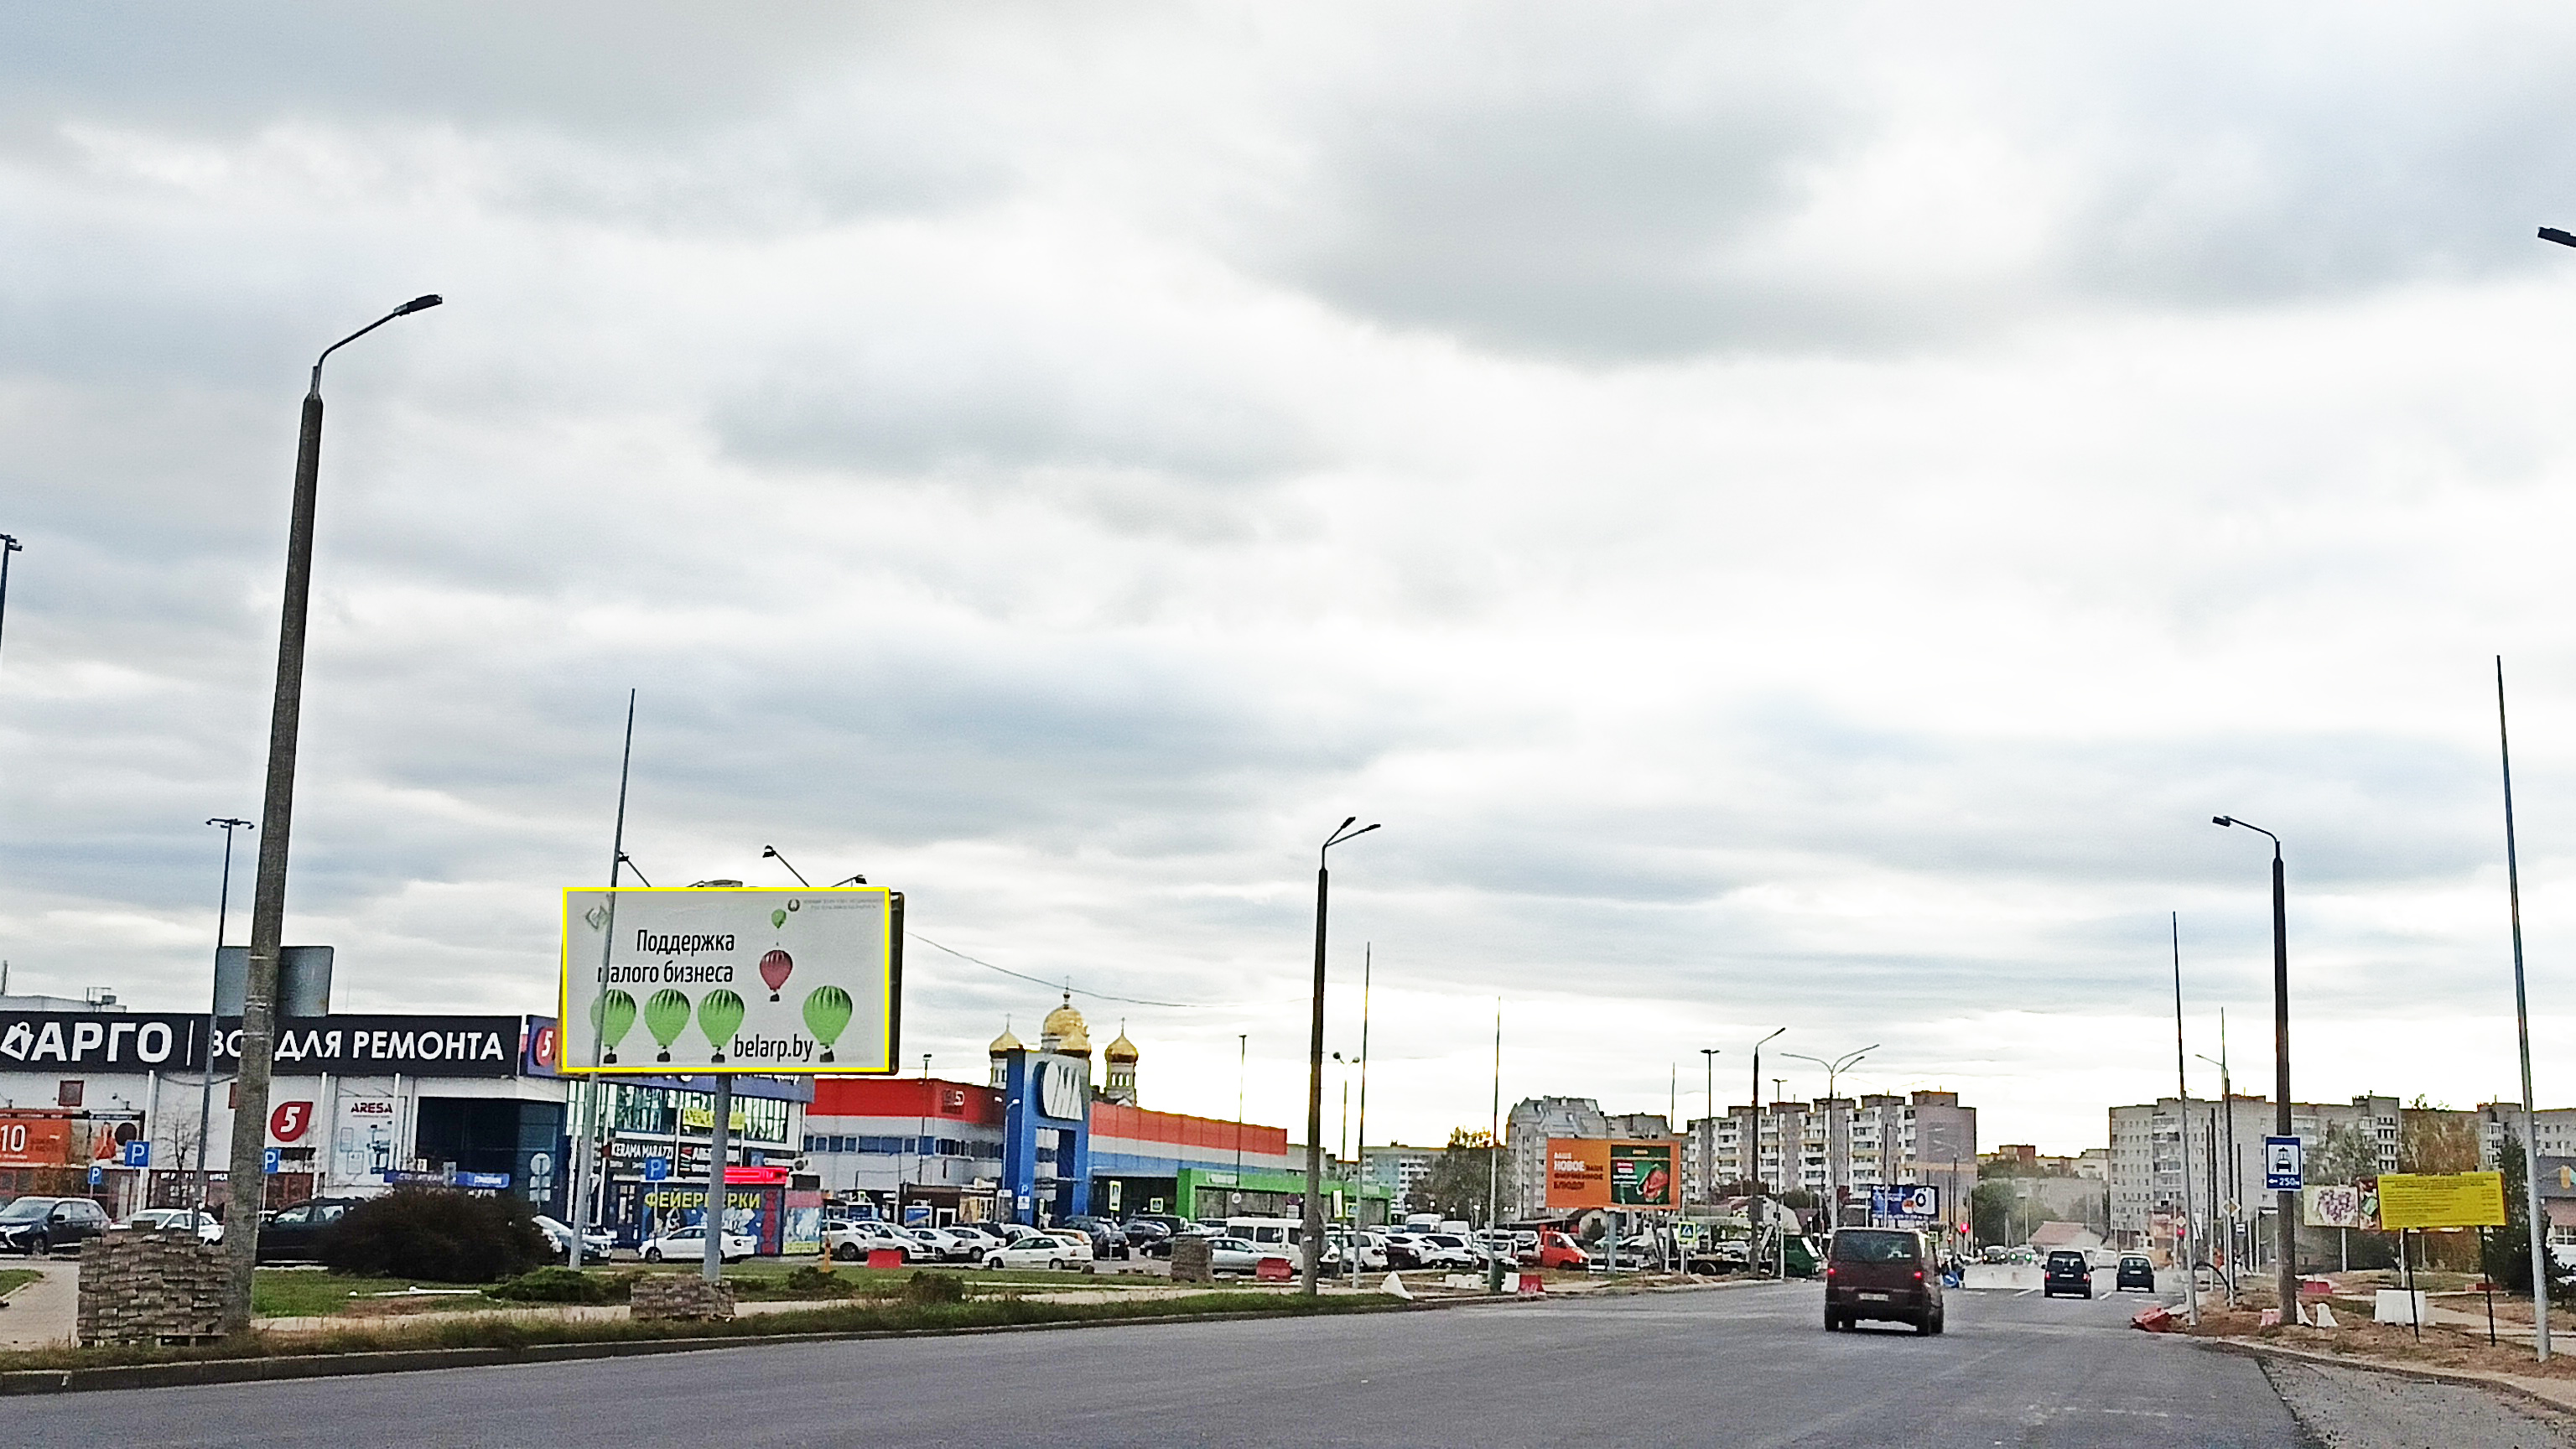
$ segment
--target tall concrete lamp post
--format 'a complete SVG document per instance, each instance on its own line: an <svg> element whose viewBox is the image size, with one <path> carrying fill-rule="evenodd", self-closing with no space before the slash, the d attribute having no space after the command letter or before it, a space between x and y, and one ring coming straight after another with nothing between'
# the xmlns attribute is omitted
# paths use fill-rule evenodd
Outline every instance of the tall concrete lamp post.
<svg viewBox="0 0 2576 1449"><path fill-rule="evenodd" d="M1307 1297L1317 1294L1324 1221L1322 1198L1321 1136L1327 917L1329 878L1327 852L1334 846L1381 827L1377 822L1354 830L1355 816L1346 818L1319 849L1314 946L1310 1048L1310 1075L1307 1126L1308 1145L1302 1252L1301 1289Z"/></svg>
<svg viewBox="0 0 2576 1449"><path fill-rule="evenodd" d="M223 1319L228 1334L249 1329L259 1215L264 1199L264 1155L274 1050L275 1006L283 925L324 404L318 384L330 353L395 319L442 304L440 295L419 296L325 349L315 361L303 406L296 466L264 799L244 997L242 1031L228 1176L228 1228L223 1243L227 1274Z"/></svg>
<svg viewBox="0 0 2576 1449"><path fill-rule="evenodd" d="M2276 1047L2276 1136L2293 1136L2291 1100L2285 885L2281 842L2276 834L2242 820L2222 815L2211 818L2217 826L2245 828L2269 838L2274 846L2271 873L2274 956L2274 994ZM2296 1252L2299 1193L2281 1189L2276 1196L2278 1252L2277 1289L2282 1323L2293 1323L2298 1310Z"/></svg>

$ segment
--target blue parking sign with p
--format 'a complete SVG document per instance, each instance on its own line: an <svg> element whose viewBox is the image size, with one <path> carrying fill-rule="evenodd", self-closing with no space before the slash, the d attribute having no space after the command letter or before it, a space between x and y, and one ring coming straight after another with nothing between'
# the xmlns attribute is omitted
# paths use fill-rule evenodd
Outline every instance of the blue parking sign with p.
<svg viewBox="0 0 2576 1449"><path fill-rule="evenodd" d="M669 1176L670 1161L667 1157L656 1157L644 1158L644 1180L656 1182L666 1180Z"/></svg>
<svg viewBox="0 0 2576 1449"><path fill-rule="evenodd" d="M145 1140L135 1140L124 1143L122 1149L122 1165L131 1168L142 1168L150 1166L150 1143Z"/></svg>
<svg viewBox="0 0 2576 1449"><path fill-rule="evenodd" d="M271 1175L279 1173L281 1165L281 1149L276 1147L263 1148L263 1173Z"/></svg>
<svg viewBox="0 0 2576 1449"><path fill-rule="evenodd" d="M94 1162L88 1169L88 1185L93 1188L100 1186L103 1180L103 1169Z"/></svg>

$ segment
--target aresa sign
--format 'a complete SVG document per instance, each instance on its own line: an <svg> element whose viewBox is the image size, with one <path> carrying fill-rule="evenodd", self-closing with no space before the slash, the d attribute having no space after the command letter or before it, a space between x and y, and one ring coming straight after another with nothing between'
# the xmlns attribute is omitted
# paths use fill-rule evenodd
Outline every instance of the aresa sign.
<svg viewBox="0 0 2576 1449"><path fill-rule="evenodd" d="M755 888L566 890L558 1069L584 1073L667 1074L675 1072L884 1074L896 1071L903 897L883 887L820 890Z"/></svg>

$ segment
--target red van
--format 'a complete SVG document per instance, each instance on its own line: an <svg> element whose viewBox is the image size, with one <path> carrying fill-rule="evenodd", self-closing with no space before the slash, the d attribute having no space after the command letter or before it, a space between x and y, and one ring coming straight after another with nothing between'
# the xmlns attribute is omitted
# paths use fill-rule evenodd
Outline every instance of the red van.
<svg viewBox="0 0 2576 1449"><path fill-rule="evenodd" d="M1943 1332L1944 1310L1938 1267L1921 1234L1905 1229L1842 1228L1833 1233L1824 1273L1826 1286L1825 1321L1826 1330L1847 1329L1860 1319L1892 1320L1912 1324L1921 1336Z"/></svg>

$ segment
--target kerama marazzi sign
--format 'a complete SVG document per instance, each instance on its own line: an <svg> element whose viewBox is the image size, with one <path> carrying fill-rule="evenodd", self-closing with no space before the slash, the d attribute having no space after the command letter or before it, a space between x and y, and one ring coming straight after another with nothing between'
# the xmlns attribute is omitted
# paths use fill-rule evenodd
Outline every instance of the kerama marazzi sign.
<svg viewBox="0 0 2576 1449"><path fill-rule="evenodd" d="M1550 1138L1546 1158L1546 1201L1551 1211L1605 1208L1638 1209L1673 1209L1680 1203L1676 1143L1669 1139L1630 1140Z"/></svg>
<svg viewBox="0 0 2576 1449"><path fill-rule="evenodd" d="M577 1073L891 1073L898 1048L903 897L881 886L831 889L671 888L574 889L565 891L558 1070Z"/></svg>

